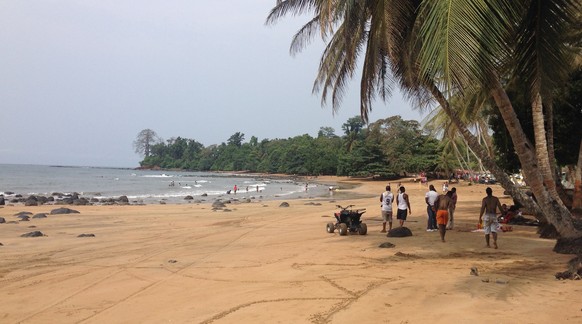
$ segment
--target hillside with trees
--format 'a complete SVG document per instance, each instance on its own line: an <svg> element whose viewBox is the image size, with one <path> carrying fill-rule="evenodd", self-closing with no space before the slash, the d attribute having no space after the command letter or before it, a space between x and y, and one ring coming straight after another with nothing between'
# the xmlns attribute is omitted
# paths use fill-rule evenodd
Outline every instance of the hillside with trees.
<svg viewBox="0 0 582 324"><path fill-rule="evenodd" d="M395 177L418 172L450 172L439 165L440 141L423 130L419 122L412 120L404 120L398 115L366 125L360 116L349 118L342 126L343 134L337 135L332 127L321 127L316 137L305 134L283 139L262 139L252 136L246 141L245 134L237 132L228 138L226 142L205 147L194 139L178 137L162 141L153 130L142 130L134 143L137 152L145 157L139 164L144 168L180 169L195 171L240 171L305 175L375 176L384 178Z"/></svg>

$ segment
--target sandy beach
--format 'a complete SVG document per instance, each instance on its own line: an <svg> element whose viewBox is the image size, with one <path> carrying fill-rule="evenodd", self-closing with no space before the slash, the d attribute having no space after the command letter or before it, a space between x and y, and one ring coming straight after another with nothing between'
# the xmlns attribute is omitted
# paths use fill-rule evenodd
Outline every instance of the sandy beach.
<svg viewBox="0 0 582 324"><path fill-rule="evenodd" d="M382 226L378 198L387 182L359 181L329 177L318 181L358 184L357 188L340 190L325 198L289 200L289 208L279 207L281 200L230 204L227 211L212 211L211 202L199 204L129 206L69 206L80 214L50 215L46 218L0 225L0 323L582 323L582 281L554 279L554 273L566 270L566 263L574 256L552 253L554 241L537 238L535 227L513 225L513 231L499 234L499 250L486 248L483 233L475 233L481 200L485 193L485 185L456 184L458 196L454 230L447 232L447 243L441 243L437 232L426 232L425 187L407 180L402 181L411 199L412 213L405 225L413 231L413 237L391 238L380 232ZM368 226L368 234L342 236L326 233L325 224L331 221L337 204L368 209L363 218ZM47 213L58 206L17 206L0 207L0 215L8 222L19 220L14 216L17 212ZM512 204L499 186L491 186L504 203ZM47 236L30 238L20 236L31 231L40 231ZM395 244L394 248L378 248L384 242ZM471 267L477 267L480 276L471 275ZM92 234L96 237L77 237L81 234ZM438 190L441 182L433 182Z"/></svg>

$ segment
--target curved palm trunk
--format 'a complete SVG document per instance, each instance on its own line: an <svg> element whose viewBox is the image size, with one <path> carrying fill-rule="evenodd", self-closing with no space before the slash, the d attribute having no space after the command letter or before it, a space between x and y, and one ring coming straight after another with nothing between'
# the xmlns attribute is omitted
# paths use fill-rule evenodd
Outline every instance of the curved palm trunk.
<svg viewBox="0 0 582 324"><path fill-rule="evenodd" d="M529 210L532 211L536 218L542 221L545 221L545 217L540 207L536 204L512 182L506 173L498 167L491 157L479 143L476 137L471 134L467 127L462 121L456 112L451 109L447 100L437 87L433 84L426 85L427 86L442 108L461 133L466 142L468 147L495 176L504 189L508 191L510 195Z"/></svg>
<svg viewBox="0 0 582 324"><path fill-rule="evenodd" d="M514 147L519 158L525 178L536 198L539 206L548 222L554 226L562 238L569 239L574 239L582 237L582 231L576 229L573 222L572 215L562 203L553 198L544 186L544 180L535 155L534 148L528 140L524 133L520 123L509 99L505 91L497 78L491 78L493 84L491 92L513 141Z"/></svg>

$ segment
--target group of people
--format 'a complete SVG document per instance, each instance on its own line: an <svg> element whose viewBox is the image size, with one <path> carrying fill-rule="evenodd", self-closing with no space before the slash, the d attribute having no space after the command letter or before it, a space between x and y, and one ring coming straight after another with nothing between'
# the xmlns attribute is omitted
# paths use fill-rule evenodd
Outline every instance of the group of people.
<svg viewBox="0 0 582 324"><path fill-rule="evenodd" d="M391 187L392 186L388 185L385 192L381 194L380 198L381 206L381 210L383 221L383 227L382 232L386 232L386 224L389 223L389 230L391 230L393 221L392 204L394 200L394 196L391 191ZM396 197L397 213L396 217L402 227L407 218L407 216L411 214L411 208L409 200L408 194L405 193L405 187L399 185L398 189L398 193Z"/></svg>
<svg viewBox="0 0 582 324"><path fill-rule="evenodd" d="M429 190L425 195L425 201L427 205L427 214L428 218L427 223L427 231L430 232L438 231L442 242L445 242L446 229L453 229L454 225L454 212L456 208L457 199L456 188L454 187L449 191L447 185L446 189L443 185L443 194L438 194L433 184L429 185Z"/></svg>
<svg viewBox="0 0 582 324"><path fill-rule="evenodd" d="M454 187L441 194L437 193L435 186L431 184L428 191L425 195L425 201L427 205L427 232L431 232L438 231L442 242L445 242L445 237L447 229L453 229L454 225L454 214L457 202L457 197L456 188ZM383 226L381 232L386 232L386 226L388 223L388 230L392 230L393 218L392 206L395 198L397 209L396 217L402 227L408 215L411 215L411 208L409 198L404 186L398 186L396 198L391 191L391 186L387 185L380 197ZM485 238L487 247L491 247L490 240L491 235L493 238L493 248L498 249L497 240L498 219L496 215L496 211L503 212L503 209L498 198L492 195L492 189L487 186L486 191L487 196L483 198L479 218L479 224L482 224L485 234Z"/></svg>

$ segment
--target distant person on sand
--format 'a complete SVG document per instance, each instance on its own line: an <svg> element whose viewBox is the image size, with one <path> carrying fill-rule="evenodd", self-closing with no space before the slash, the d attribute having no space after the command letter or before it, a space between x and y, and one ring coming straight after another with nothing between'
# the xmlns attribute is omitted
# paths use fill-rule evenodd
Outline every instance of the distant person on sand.
<svg viewBox="0 0 582 324"><path fill-rule="evenodd" d="M436 214L436 221L438 225L438 229L442 242L446 242L445 241L446 228L448 220L448 211L452 202L451 198L452 194L450 191L445 194L442 194L438 196L435 202Z"/></svg>
<svg viewBox="0 0 582 324"><path fill-rule="evenodd" d="M398 194L396 198L397 206L397 219L398 219L400 223L400 227L402 227L404 223L404 222L407 218L408 217L406 216L411 214L411 209L408 196L405 192L405 187L401 186L399 189L400 193Z"/></svg>
<svg viewBox="0 0 582 324"><path fill-rule="evenodd" d="M454 226L454 212L456 208L457 199L456 188L457 187L453 187L450 192L452 193L451 196L452 203L451 204L449 207L449 220L447 228L448 230L452 230Z"/></svg>
<svg viewBox="0 0 582 324"><path fill-rule="evenodd" d="M493 245L496 250L498 248L497 241L497 234L498 222L496 214L496 210L502 211L502 207L498 198L492 195L492 189L487 186L486 191L487 196L482 200L482 204L479 217L479 223L483 222L483 227L485 232L485 236L487 247L490 247L490 235L492 232L493 240ZM482 216L485 212L485 217Z"/></svg>
<svg viewBox="0 0 582 324"><path fill-rule="evenodd" d="M392 205L394 196L391 192L391 188L389 184L385 189L387 190L383 193L382 193L380 197L381 207L381 213L383 221L383 228L381 232L384 233L386 232L386 223L389 222L389 230L393 229L392 228L393 220L393 216Z"/></svg>

